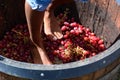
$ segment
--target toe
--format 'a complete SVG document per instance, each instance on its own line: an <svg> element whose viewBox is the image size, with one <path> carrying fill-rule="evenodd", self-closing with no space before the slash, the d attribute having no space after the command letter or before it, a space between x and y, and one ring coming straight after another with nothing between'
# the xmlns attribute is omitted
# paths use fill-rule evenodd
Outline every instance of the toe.
<svg viewBox="0 0 120 80"><path fill-rule="evenodd" d="M57 38L57 39L61 39L63 36L63 34L59 32L56 32L54 33Z"/></svg>
<svg viewBox="0 0 120 80"><path fill-rule="evenodd" d="M50 34L46 36L48 37L47 38L51 40L52 41L57 40L57 37L55 35L51 34Z"/></svg>

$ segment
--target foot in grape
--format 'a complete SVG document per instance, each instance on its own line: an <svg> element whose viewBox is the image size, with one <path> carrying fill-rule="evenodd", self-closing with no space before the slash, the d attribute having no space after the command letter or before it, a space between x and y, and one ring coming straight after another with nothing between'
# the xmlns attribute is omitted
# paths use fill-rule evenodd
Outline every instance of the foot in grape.
<svg viewBox="0 0 120 80"><path fill-rule="evenodd" d="M53 13L51 12L46 11L44 17L44 31L45 33L48 37L49 38L52 40L61 39L63 37L62 32L60 28L59 23Z"/></svg>

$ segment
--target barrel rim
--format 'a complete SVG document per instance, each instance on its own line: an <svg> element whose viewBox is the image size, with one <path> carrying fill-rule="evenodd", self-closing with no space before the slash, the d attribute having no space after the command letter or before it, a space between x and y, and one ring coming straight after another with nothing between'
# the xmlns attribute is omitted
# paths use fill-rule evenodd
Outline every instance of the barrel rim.
<svg viewBox="0 0 120 80"><path fill-rule="evenodd" d="M0 56L0 71L7 74L15 76L22 77L26 78L39 80L40 79L52 79L50 80L63 79L73 77L84 76L82 75L88 74L92 72L96 71L103 68L104 67L105 67L110 64L115 60L120 57L120 45L119 47L120 43L120 40L118 39L112 46L103 52L102 52L99 54L90 58L86 59L82 61L78 61L64 64L56 65L58 64L53 65L49 65L35 64L28 63L22 62L17 61L6 58L7 57ZM77 71L82 71L79 73L75 72ZM65 75L66 74L68 75Z"/></svg>

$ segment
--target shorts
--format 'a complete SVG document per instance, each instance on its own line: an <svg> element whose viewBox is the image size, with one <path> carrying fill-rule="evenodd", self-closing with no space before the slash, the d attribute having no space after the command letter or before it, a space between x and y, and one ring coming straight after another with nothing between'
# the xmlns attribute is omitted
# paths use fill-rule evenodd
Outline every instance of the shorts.
<svg viewBox="0 0 120 80"><path fill-rule="evenodd" d="M44 11L51 2L51 0L26 0L33 10L42 11Z"/></svg>
<svg viewBox="0 0 120 80"><path fill-rule="evenodd" d="M88 0L73 0L77 2L81 1L83 3L88 2Z"/></svg>

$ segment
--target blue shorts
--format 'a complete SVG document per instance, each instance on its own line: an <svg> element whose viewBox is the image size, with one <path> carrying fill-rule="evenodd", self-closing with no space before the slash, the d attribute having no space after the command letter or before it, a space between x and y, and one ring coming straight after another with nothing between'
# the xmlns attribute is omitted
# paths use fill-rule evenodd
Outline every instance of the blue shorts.
<svg viewBox="0 0 120 80"><path fill-rule="evenodd" d="M33 10L42 11L44 11L47 7L49 4L50 2L51 4L51 0L26 0ZM73 0L76 1L87 2L89 0Z"/></svg>
<svg viewBox="0 0 120 80"><path fill-rule="evenodd" d="M26 0L33 10L42 11L44 11L47 7L49 4L50 2L51 4L51 0Z"/></svg>
<svg viewBox="0 0 120 80"><path fill-rule="evenodd" d="M77 2L81 1L83 3L88 2L88 0L73 0Z"/></svg>

